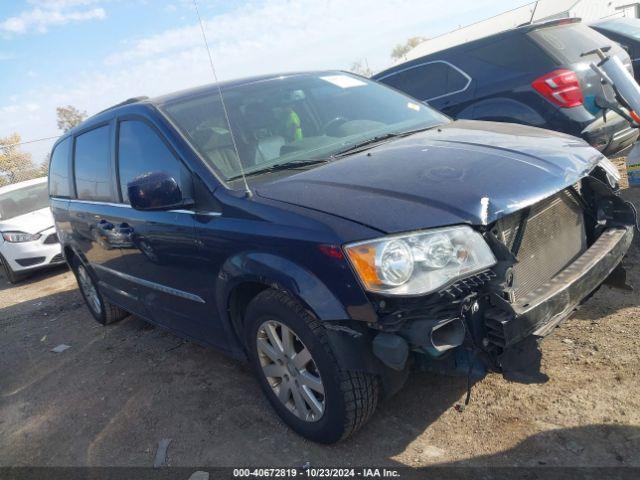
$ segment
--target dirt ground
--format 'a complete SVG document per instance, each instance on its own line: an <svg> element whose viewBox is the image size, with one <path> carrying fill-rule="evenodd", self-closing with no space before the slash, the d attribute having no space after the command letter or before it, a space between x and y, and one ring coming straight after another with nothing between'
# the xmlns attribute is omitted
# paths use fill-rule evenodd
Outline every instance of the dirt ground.
<svg viewBox="0 0 640 480"><path fill-rule="evenodd" d="M300 465L308 461L315 466L425 465L442 464L485 466L555 465L572 466L640 466L640 294L603 288L573 317L542 343L544 372L551 378L546 384L526 385L508 382L498 375L491 375L474 386L470 406L459 412L466 390L465 379L415 373L398 395L382 404L370 423L351 439L331 447L306 442L286 428L271 410L246 366L133 318L105 328L93 322L68 271L60 270L39 275L13 289L0 277L0 466L151 466L160 440L171 439L166 460L171 466ZM640 287L640 244L637 240L626 260L631 282ZM640 188L631 188L623 193L640 207ZM50 352L59 343L71 346L62 353Z"/></svg>

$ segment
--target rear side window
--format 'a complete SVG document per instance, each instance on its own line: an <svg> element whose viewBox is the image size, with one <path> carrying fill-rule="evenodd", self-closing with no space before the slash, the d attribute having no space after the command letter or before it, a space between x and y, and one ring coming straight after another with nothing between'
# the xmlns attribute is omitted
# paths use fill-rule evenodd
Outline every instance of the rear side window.
<svg viewBox="0 0 640 480"><path fill-rule="evenodd" d="M77 198L82 200L105 201L113 200L112 196L110 166L110 126L103 126L77 136L75 141L74 170L77 194Z"/></svg>
<svg viewBox="0 0 640 480"><path fill-rule="evenodd" d="M120 122L119 131L118 158L120 185L123 201L128 204L128 197L127 184L136 177L149 173L161 171L169 174L183 187L184 169L182 163L174 155L154 130L144 122L135 120L128 120Z"/></svg>
<svg viewBox="0 0 640 480"><path fill-rule="evenodd" d="M51 157L49 173L49 195L56 197L71 197L70 177L69 158L71 138L67 138L58 144L52 153Z"/></svg>
<svg viewBox="0 0 640 480"><path fill-rule="evenodd" d="M564 25L542 28L527 34L544 49L561 63L575 63L584 61L582 54L589 51L611 45L612 41L594 30L583 24L579 24ZM598 58L594 53L593 57Z"/></svg>
<svg viewBox="0 0 640 480"><path fill-rule="evenodd" d="M522 35L511 35L507 40L503 39L489 44L481 45L475 48L468 50L466 54L483 62L513 72L528 72L536 70L553 68L553 62L549 56L539 46L526 36Z"/></svg>
<svg viewBox="0 0 640 480"><path fill-rule="evenodd" d="M466 89L470 82L469 77L453 66L445 62L439 61L434 61L405 69L386 77L378 79L386 84L398 89L421 100L433 100L448 95L460 92Z"/></svg>

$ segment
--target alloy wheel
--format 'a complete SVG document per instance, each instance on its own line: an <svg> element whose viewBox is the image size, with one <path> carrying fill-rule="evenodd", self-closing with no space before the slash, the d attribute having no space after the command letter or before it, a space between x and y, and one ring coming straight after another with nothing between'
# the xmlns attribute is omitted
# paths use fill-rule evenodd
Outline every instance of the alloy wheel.
<svg viewBox="0 0 640 480"><path fill-rule="evenodd" d="M93 282L84 266L80 265L78 268L78 278L80 287L86 299L89 306L99 316L102 310L101 302Z"/></svg>
<svg viewBox="0 0 640 480"><path fill-rule="evenodd" d="M323 415L325 408L325 390L321 377L311 353L294 331L285 325L275 320L268 320L261 324L257 332L257 351L263 373L276 396L285 407L303 421L310 422L318 421Z"/></svg>

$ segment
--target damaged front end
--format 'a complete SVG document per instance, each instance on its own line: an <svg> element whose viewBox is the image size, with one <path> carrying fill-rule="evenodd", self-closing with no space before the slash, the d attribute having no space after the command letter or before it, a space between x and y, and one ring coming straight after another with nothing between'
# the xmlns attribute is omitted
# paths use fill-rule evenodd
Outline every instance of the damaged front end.
<svg viewBox="0 0 640 480"><path fill-rule="evenodd" d="M545 378L539 371L541 357L537 343L568 317L603 284L629 289L621 262L631 243L637 222L635 209L619 197L610 177L602 167L596 167L591 174L570 187L480 228L498 263L493 267L452 283L436 293L416 298L371 297L381 321L374 327L380 330L373 340L374 353L387 366L396 370L405 369L402 356L398 357L398 342L405 344L418 368L445 374L482 376L487 370L500 372L511 379L528 382L540 381Z"/></svg>

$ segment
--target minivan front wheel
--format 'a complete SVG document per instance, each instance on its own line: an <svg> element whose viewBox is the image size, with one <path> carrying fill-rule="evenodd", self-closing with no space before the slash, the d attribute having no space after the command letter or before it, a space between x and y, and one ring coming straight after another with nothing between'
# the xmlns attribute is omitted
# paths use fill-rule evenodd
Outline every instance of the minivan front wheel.
<svg viewBox="0 0 640 480"><path fill-rule="evenodd" d="M112 323L126 317L129 313L104 299L98 288L97 282L94 277L84 264L77 259L72 262L72 269L76 277L79 289L89 310L96 321L103 325Z"/></svg>
<svg viewBox="0 0 640 480"><path fill-rule="evenodd" d="M296 432L313 441L324 443L332 443L348 437L366 423L376 408L378 397L378 383L375 376L366 373L344 370L338 363L331 349L323 325L297 302L284 293L269 289L259 294L248 306L245 321L245 333L250 360L265 394L273 407L282 419Z"/></svg>

